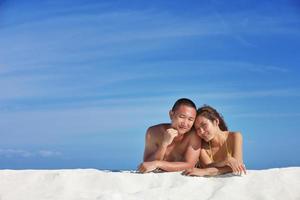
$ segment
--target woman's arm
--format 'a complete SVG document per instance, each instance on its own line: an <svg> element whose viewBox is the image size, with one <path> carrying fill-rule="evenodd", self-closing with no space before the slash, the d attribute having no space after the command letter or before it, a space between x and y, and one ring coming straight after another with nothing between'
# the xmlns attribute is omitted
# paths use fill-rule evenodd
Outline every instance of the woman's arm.
<svg viewBox="0 0 300 200"><path fill-rule="evenodd" d="M184 175L193 176L214 176L224 174L231 172L232 172L232 169L230 167L226 166L224 167L217 167L199 168L194 168L185 170L182 174Z"/></svg>
<svg viewBox="0 0 300 200"><path fill-rule="evenodd" d="M242 135L240 132L236 132L231 134L232 140L232 156L227 157L227 158L225 161L227 166L231 167L232 171L235 173L240 174L245 173L246 175L246 170L245 166L243 162L243 156L242 139Z"/></svg>
<svg viewBox="0 0 300 200"><path fill-rule="evenodd" d="M235 173L239 174L244 173L246 174L246 170L243 162L242 141L242 134L239 132L235 132L233 133L229 133L228 137L230 137L230 143L227 139L227 142L228 148L232 149L232 155L226 156L223 161L217 162L208 161L207 157L208 157L207 153L205 152L202 160L206 168L213 167L222 167L229 166L232 170ZM207 156L204 155L206 154Z"/></svg>
<svg viewBox="0 0 300 200"><path fill-rule="evenodd" d="M232 172L239 174L245 173L246 175L246 170L244 164L243 165L242 148L242 137L241 133L237 132L236 133L232 133L232 156L226 157L223 161L219 162L213 162L207 153L208 152L204 149L201 150L200 161L201 165L203 168L201 169L195 168L187 170L182 174L188 175L203 176L211 176L223 174L227 173Z"/></svg>
<svg viewBox="0 0 300 200"><path fill-rule="evenodd" d="M242 134L239 132L233 132L235 133L231 133L233 138L233 148L232 157L233 157L239 161L239 162L243 163L243 147L242 149L243 141Z"/></svg>

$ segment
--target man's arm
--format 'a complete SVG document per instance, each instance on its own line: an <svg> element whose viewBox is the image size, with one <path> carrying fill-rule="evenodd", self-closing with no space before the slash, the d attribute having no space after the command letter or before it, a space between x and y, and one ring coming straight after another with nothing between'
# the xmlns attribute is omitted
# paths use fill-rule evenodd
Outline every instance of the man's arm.
<svg viewBox="0 0 300 200"><path fill-rule="evenodd" d="M154 134L155 128L151 127L147 129L145 140L145 147L143 161L146 162L157 160L163 160L166 150L168 145L167 145L163 143L162 144L158 146L157 142L158 140L158 135L156 135Z"/></svg>
<svg viewBox="0 0 300 200"><path fill-rule="evenodd" d="M178 135L178 131L173 128L170 128L166 130L162 130L162 126L157 126L155 127L151 127L147 130L146 137L145 147L144 158L144 162L149 161L159 160L163 160L167 149L170 144L172 143L174 138Z"/></svg>
<svg viewBox="0 0 300 200"><path fill-rule="evenodd" d="M200 153L201 147L201 141L200 137L193 133L189 140L189 143L185 152L184 161L182 162L176 162L160 161L156 161L157 163L157 168L159 168L165 171L170 171L168 172L175 171L181 171L189 168L193 168L196 164L198 161Z"/></svg>

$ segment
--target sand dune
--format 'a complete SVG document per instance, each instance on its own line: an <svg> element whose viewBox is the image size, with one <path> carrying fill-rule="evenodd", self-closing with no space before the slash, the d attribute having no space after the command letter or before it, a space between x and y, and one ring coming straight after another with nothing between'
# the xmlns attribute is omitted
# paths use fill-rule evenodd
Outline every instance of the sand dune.
<svg viewBox="0 0 300 200"><path fill-rule="evenodd" d="M223 199L278 199L300 199L300 167L291 167L289 168L280 168L264 170L249 170L247 175L241 176L226 175L208 178L202 177L190 177L182 176L179 172L165 173L156 173L140 174L132 172L118 172L102 171L91 169L57 170L0 170L0 200L89 200L115 200L128 199L145 200L188 199Z"/></svg>

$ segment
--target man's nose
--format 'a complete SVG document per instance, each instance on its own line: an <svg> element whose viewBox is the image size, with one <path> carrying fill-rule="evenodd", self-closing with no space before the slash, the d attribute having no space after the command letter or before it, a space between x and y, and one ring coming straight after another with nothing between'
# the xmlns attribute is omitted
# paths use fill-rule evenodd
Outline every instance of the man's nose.
<svg viewBox="0 0 300 200"><path fill-rule="evenodd" d="M182 122L183 127L184 126L188 126L189 122L188 123L188 119L184 119Z"/></svg>

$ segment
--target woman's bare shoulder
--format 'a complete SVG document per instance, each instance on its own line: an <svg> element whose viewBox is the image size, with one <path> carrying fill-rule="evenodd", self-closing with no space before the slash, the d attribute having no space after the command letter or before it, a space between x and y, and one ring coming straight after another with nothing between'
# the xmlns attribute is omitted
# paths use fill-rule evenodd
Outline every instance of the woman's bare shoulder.
<svg viewBox="0 0 300 200"><path fill-rule="evenodd" d="M234 140L241 140L242 139L242 135L240 131L230 131L228 135L228 137Z"/></svg>
<svg viewBox="0 0 300 200"><path fill-rule="evenodd" d="M208 142L207 142L202 139L201 141L202 143L202 150L205 151L209 149L209 145Z"/></svg>

